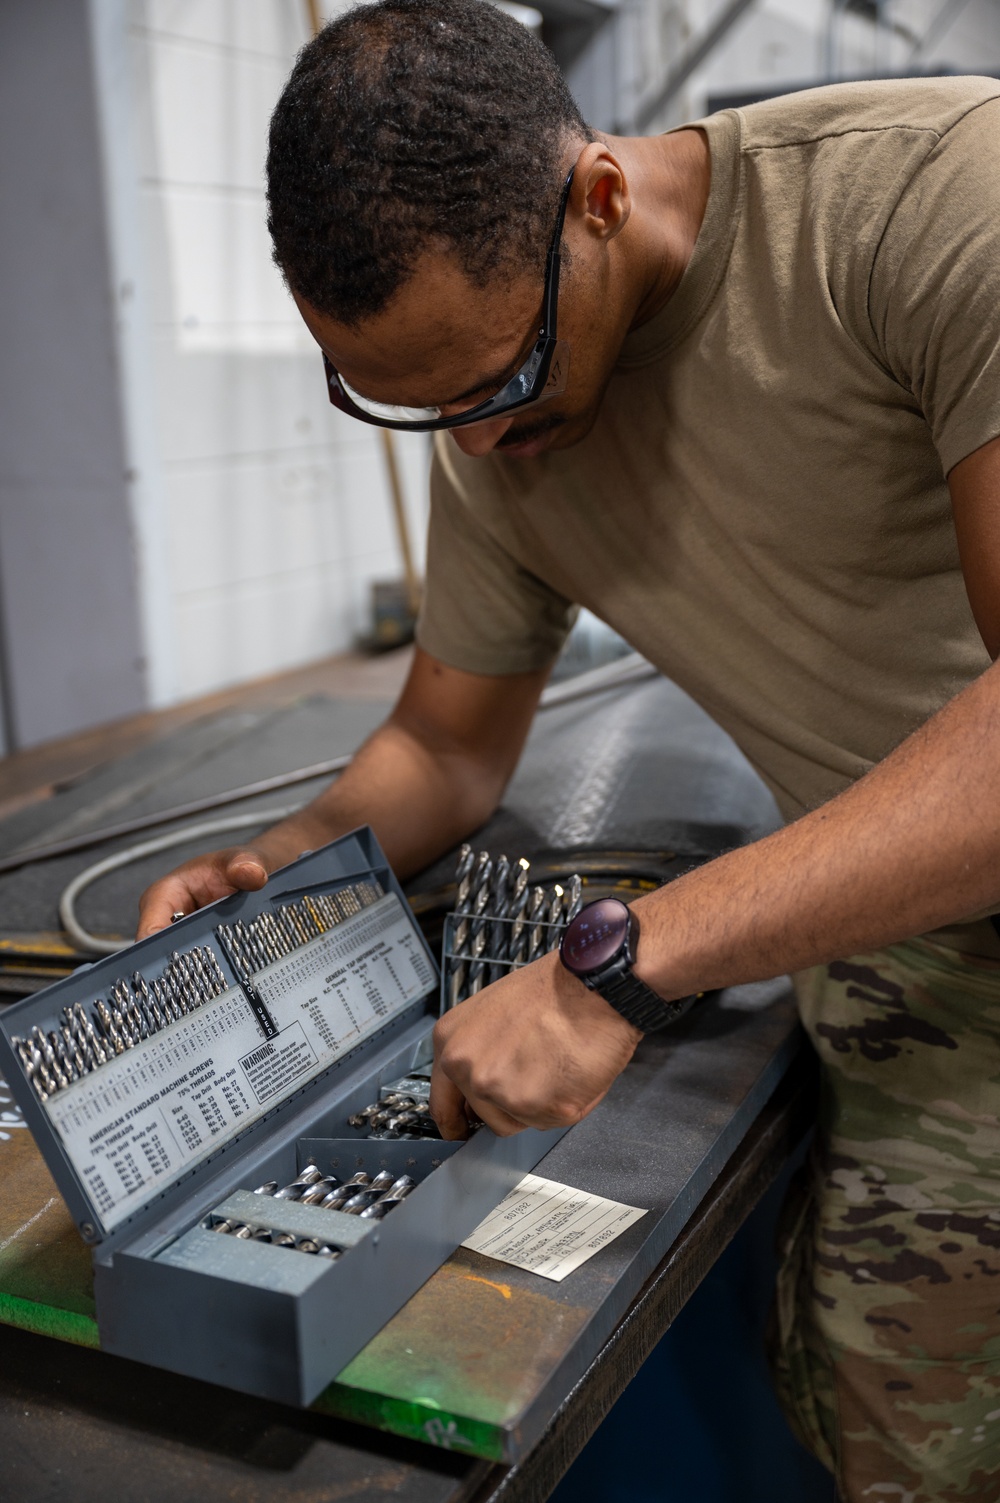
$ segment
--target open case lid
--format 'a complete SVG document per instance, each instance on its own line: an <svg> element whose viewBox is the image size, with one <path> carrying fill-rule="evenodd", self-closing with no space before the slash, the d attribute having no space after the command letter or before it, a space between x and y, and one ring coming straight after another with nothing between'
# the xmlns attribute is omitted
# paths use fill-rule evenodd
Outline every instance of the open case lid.
<svg viewBox="0 0 1000 1503"><path fill-rule="evenodd" d="M214 1173L220 1154L247 1151L271 1134L276 1122L327 1091L331 1072L343 1073L434 1005L438 983L437 966L371 829L364 827L274 873L262 890L224 898L129 948L89 965L0 1015L0 1066L85 1241L96 1244L118 1236L188 1195ZM61 1033L75 1011L97 1022L98 1047L109 1057L76 1077L32 1065L52 1031L65 1040L63 1060L74 1052L73 1037ZM98 1001L121 1024L125 1001L144 981L151 1005L167 972L188 1011L147 1030L136 1012L133 1027L113 1027L113 1044L100 1032ZM246 938L254 920L276 921L283 915L288 940L263 952ZM304 906L326 931L313 934L289 917ZM320 899L341 892L335 908Z"/></svg>

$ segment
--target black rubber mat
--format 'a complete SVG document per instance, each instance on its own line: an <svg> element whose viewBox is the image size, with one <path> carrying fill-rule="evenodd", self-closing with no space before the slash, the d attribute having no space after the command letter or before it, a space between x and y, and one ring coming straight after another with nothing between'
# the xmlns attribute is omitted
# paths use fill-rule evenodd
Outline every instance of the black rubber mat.
<svg viewBox="0 0 1000 1503"><path fill-rule="evenodd" d="M715 851L761 835L779 822L772 798L728 736L678 688L664 679L648 679L538 713L524 756L499 811L474 840L511 856L595 847L646 851ZM383 718L388 705L313 697L276 713L215 716L95 771L66 790L0 823L0 855L170 806L353 751ZM21 932L57 929L57 900L67 881L98 859L150 835L144 835L0 875L0 930ZM197 851L246 836L201 839L109 874L83 895L77 908L82 922L97 933L131 934L138 895L156 876ZM220 810L222 815L306 801L322 786L322 780ZM450 856L417 878L416 889L435 888L452 875Z"/></svg>

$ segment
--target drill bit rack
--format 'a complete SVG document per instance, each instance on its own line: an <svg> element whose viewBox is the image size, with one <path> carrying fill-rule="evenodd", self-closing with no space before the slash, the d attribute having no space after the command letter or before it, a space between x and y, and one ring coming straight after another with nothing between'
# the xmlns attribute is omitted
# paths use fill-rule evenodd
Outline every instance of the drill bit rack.
<svg viewBox="0 0 1000 1503"><path fill-rule="evenodd" d="M442 1143L428 1115L429 1063L439 989L439 970L372 832L363 828L275 873L261 891L230 896L10 1007L0 1017L0 1064L83 1238L93 1246L97 1320L103 1349L283 1402L308 1404L560 1136L532 1131L503 1141L482 1130L466 1143Z"/></svg>
<svg viewBox="0 0 1000 1503"><path fill-rule="evenodd" d="M36 1023L25 1037L12 1034L11 1041L22 1061L27 1076L43 1104L59 1092L147 1040L228 990L229 984L211 947L195 946L182 954L175 950L161 973L148 979L136 970L130 978L118 977L111 981L106 998L99 997L88 1006L80 1001L61 1009L59 1026L46 1032Z"/></svg>
<svg viewBox="0 0 1000 1503"><path fill-rule="evenodd" d="M524 856L512 863L503 853L496 858L465 845L460 850L456 876L456 906L445 918L442 958L441 1012L447 1011L507 974L557 948L565 926L576 914L584 902L582 878L576 874L547 886L530 883L530 863Z"/></svg>

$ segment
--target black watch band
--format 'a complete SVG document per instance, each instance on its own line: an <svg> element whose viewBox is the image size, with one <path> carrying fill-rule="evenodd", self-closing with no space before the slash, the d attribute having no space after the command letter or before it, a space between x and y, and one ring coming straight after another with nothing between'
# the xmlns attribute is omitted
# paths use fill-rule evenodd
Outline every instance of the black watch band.
<svg viewBox="0 0 1000 1503"><path fill-rule="evenodd" d="M696 999L693 995L667 1002L644 983L629 968L617 976L603 980L591 988L605 999L628 1021L645 1033L657 1030L674 1022L690 1009Z"/></svg>

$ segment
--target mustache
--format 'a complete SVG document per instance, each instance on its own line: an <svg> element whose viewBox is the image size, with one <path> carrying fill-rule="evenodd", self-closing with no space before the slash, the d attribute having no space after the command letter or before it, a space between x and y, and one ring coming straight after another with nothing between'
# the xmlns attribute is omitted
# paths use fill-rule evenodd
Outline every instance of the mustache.
<svg viewBox="0 0 1000 1503"><path fill-rule="evenodd" d="M522 426L509 429L495 445L497 450L515 446L532 441L558 429L566 423L567 419L553 414Z"/></svg>

